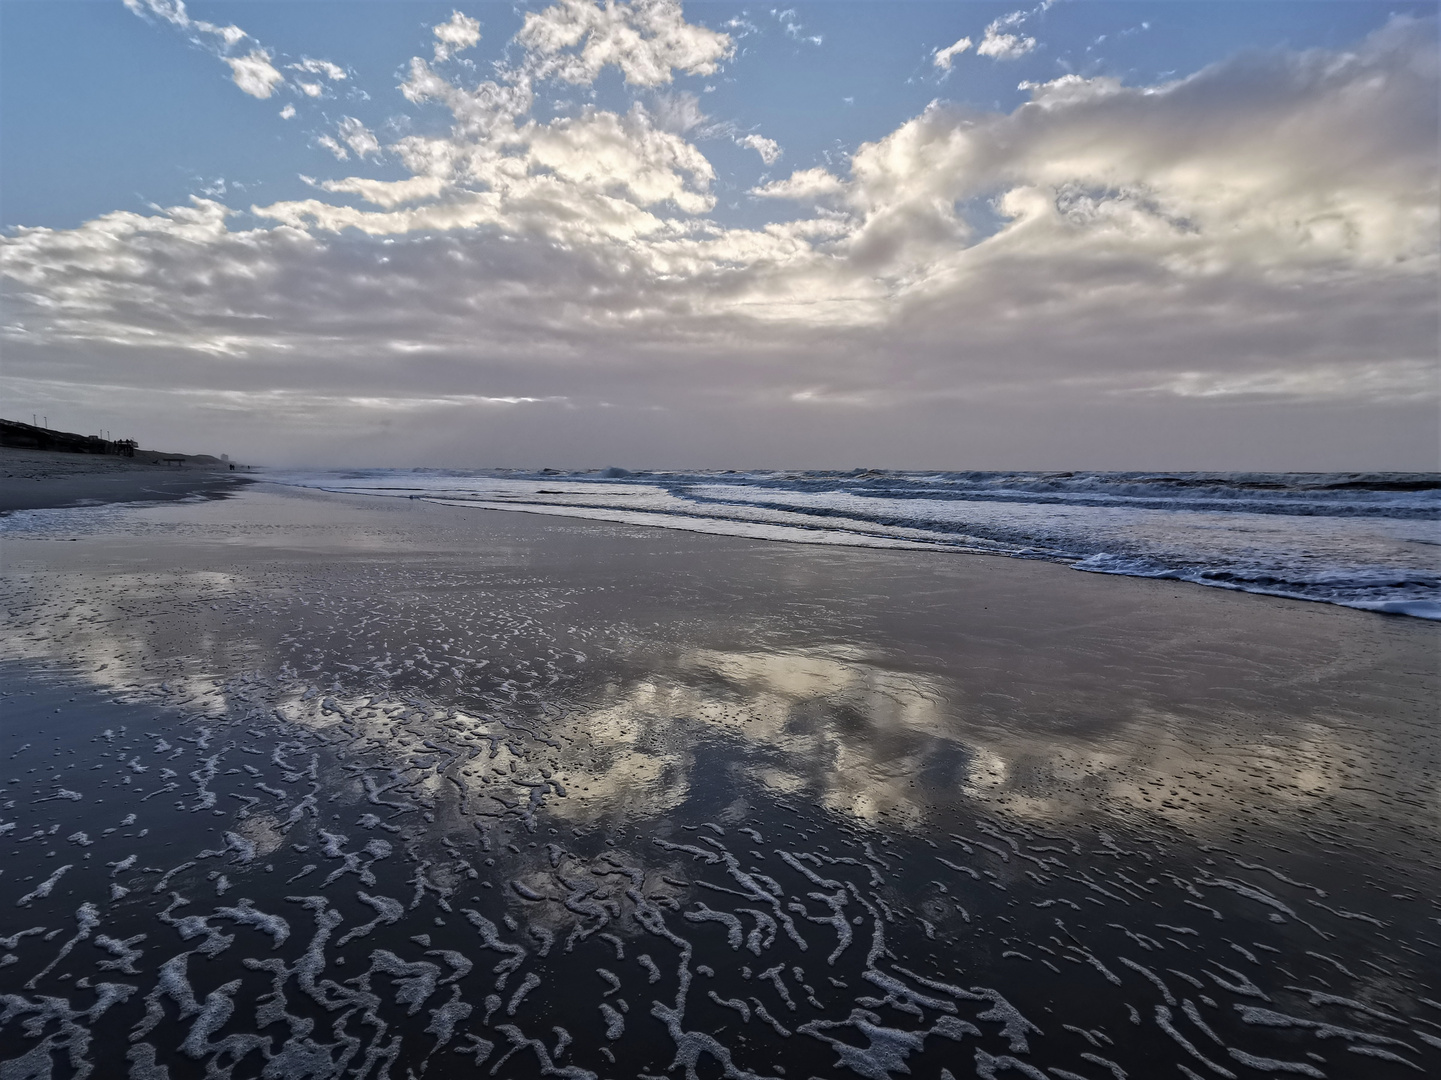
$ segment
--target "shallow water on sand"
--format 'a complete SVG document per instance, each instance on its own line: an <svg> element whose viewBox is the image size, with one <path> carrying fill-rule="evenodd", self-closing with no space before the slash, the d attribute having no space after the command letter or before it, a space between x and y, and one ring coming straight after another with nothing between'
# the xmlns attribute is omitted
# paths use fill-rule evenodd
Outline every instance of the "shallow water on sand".
<svg viewBox="0 0 1441 1080"><path fill-rule="evenodd" d="M1441 803L1437 790L1436 627L1363 613L1137 581L1101 581L1044 564L786 545L464 510L251 490L223 504L36 514L5 540L0 842L0 1062L6 1078L119 1073L169 1077L660 1076L1386 1077L1441 1072Z"/></svg>

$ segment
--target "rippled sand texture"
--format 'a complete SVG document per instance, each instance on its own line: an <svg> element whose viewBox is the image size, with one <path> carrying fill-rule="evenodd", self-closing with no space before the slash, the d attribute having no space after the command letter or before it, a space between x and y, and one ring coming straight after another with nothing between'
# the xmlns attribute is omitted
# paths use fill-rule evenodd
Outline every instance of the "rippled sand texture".
<svg viewBox="0 0 1441 1080"><path fill-rule="evenodd" d="M804 547L424 505L250 490L225 503L28 515L5 535L0 837L0 1077L259 1077L564 1076L647 1077L1383 1077L1441 1073L1441 805L1437 784L1437 627L1417 621L996 559Z"/></svg>

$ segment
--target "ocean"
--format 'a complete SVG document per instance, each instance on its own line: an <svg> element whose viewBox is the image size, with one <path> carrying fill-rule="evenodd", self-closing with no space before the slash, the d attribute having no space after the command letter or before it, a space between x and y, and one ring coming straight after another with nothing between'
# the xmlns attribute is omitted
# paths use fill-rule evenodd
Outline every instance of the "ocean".
<svg viewBox="0 0 1441 1080"><path fill-rule="evenodd" d="M374 469L279 473L271 480L336 492L405 498L811 544L920 549L1052 561L1088 572L1163 579L1430 619L1441 617L1441 473L1264 473L777 471L633 471L611 468L592 471L524 470Z"/></svg>

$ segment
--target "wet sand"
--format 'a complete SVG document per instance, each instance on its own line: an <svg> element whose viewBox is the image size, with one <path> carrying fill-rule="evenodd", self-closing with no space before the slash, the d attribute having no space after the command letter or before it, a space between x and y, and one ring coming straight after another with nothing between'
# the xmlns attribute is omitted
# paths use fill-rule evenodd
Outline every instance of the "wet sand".
<svg viewBox="0 0 1441 1080"><path fill-rule="evenodd" d="M1438 793L1438 627L1414 620L1002 559L795 546L395 501L335 497L254 486L223 502L38 514L4 535L3 803L0 829L0 988L0 1056L31 1077L108 1059L186 1076L468 1075L890 1077L1404 1076L1441 1071L1441 797Z"/></svg>
<svg viewBox="0 0 1441 1080"><path fill-rule="evenodd" d="M171 501L195 497L221 497L249 480L222 466L193 461L180 465L164 463L155 453L143 452L136 458L40 451L0 447L0 514L21 510L69 507L111 503Z"/></svg>

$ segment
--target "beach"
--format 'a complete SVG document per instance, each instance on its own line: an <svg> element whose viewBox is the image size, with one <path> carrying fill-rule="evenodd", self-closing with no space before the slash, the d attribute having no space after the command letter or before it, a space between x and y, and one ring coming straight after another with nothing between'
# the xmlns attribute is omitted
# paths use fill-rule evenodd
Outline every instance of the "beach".
<svg viewBox="0 0 1441 1080"><path fill-rule="evenodd" d="M135 457L52 452L4 447L0 449L0 513L33 509L69 507L111 503L169 501L200 495L219 495L247 481L217 459L142 451Z"/></svg>
<svg viewBox="0 0 1441 1080"><path fill-rule="evenodd" d="M5 609L0 847L0 983L20 1024L0 1027L0 1057L32 1076L124 1058L133 1075L340 1076L678 1076L1377 1077L1441 1073L1441 737L1435 725L1441 661L1435 622L1163 580L1075 572L1055 563L963 553L805 544L252 483L165 474L146 466L77 478L7 479L0 541ZM156 505L29 509L103 498L102 479Z"/></svg>
<svg viewBox="0 0 1441 1080"><path fill-rule="evenodd" d="M1441 1076L1441 14L1432 2L687 4L684 0L549 0L520 4L214 4L130 0L104 5L11 2L0 9L0 341L0 1080L1384 1080Z"/></svg>

